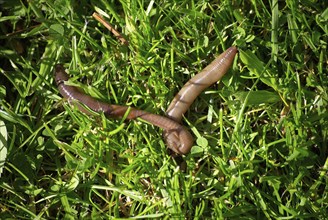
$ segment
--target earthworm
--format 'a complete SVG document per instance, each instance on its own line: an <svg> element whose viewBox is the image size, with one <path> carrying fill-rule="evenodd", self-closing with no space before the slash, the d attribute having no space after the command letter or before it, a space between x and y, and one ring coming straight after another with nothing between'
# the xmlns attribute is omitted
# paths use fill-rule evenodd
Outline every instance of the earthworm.
<svg viewBox="0 0 328 220"><path fill-rule="evenodd" d="M237 48L233 45L221 54L213 61L200 72L190 79L183 87L174 98L168 108L166 112L167 116L175 120L176 121L180 122L184 114L189 108L192 103L203 90L216 82L221 79L228 70L232 63L237 52Z"/></svg>
<svg viewBox="0 0 328 220"><path fill-rule="evenodd" d="M55 81L62 96L68 99L69 102L77 104L78 108L83 112L88 113L80 104L81 103L85 105L96 112L103 112L107 117L122 118L128 110L128 113L125 119L131 120L140 118L154 125L163 129L164 139L168 147L175 152L179 154L185 154L189 152L193 144L194 140L189 131L179 123L181 120L184 113L185 113L196 98L203 90L217 81L225 74L230 67L237 52L237 47L230 47L211 63L203 70L188 81L175 97L171 103L167 111L168 118L166 117L140 110L127 106L116 105L103 102L81 92L77 87L67 85L64 83L70 79L64 68L61 64L57 64L54 69Z"/></svg>
<svg viewBox="0 0 328 220"><path fill-rule="evenodd" d="M96 112L103 112L106 117L122 118L128 110L128 114L125 118L129 120L140 118L164 130L164 139L168 147L178 154L185 154L189 152L193 144L193 138L189 131L183 126L179 123L173 120L166 117L133 108L128 106L124 106L105 103L98 100L92 97L81 92L77 87L64 84L70 78L61 64L57 64L54 69L55 81L61 94L65 98L67 98L70 103L77 104L78 108L85 113L89 113L83 107L80 102L91 109Z"/></svg>

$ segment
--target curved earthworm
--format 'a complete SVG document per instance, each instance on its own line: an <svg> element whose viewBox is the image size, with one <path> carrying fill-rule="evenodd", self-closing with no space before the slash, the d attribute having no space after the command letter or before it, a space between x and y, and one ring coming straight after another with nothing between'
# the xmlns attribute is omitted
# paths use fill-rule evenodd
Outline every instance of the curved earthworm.
<svg viewBox="0 0 328 220"><path fill-rule="evenodd" d="M237 48L234 46L229 48L213 61L205 68L199 73L190 79L183 87L174 98L168 108L166 112L168 117L172 118L176 121L180 122L184 113L185 113L196 98L203 90L216 82L223 77L223 76L227 71L230 67L232 63L237 52Z"/></svg>
<svg viewBox="0 0 328 220"><path fill-rule="evenodd" d="M175 97L171 103L167 111L167 114L170 118L165 117L126 106L108 104L95 99L90 96L83 93L76 87L67 85L64 83L70 78L61 64L56 64L54 71L56 83L62 96L72 102L77 101L87 106L94 111L99 112L103 112L108 117L115 117L122 118L128 110L129 112L126 118L130 120L140 118L150 123L163 129L164 137L167 146L175 152L179 154L185 154L189 152L193 144L193 138L189 131L179 123L183 115L196 98L203 90L217 81L225 74L230 67L237 52L237 47L230 47L211 63L203 70L188 81ZM79 103L78 106L81 111L88 113Z"/></svg>
<svg viewBox="0 0 328 220"><path fill-rule="evenodd" d="M140 110L126 106L114 105L99 101L92 97L81 92L78 88L73 86L65 85L65 81L69 80L69 77L64 68L61 64L57 64L54 69L55 81L61 94L65 99L66 97L70 103L75 102L81 111L88 113L80 104L81 103L85 105L91 109L96 112L103 112L107 117L111 117L122 118L128 110L129 112L126 118L130 120L140 118L150 123L163 129L164 131L164 138L168 147L178 154L185 154L189 152L193 144L193 137L187 129L177 122L173 120L166 117L150 113ZM80 103L76 103L77 100Z"/></svg>

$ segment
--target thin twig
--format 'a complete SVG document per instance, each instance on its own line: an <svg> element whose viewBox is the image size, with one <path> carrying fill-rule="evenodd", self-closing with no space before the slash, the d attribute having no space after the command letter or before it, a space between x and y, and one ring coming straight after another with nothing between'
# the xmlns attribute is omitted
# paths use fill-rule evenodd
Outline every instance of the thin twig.
<svg viewBox="0 0 328 220"><path fill-rule="evenodd" d="M123 44L127 45L129 44L127 40L110 24L106 21L104 20L102 16L95 12L94 12L92 16L103 25L117 37Z"/></svg>

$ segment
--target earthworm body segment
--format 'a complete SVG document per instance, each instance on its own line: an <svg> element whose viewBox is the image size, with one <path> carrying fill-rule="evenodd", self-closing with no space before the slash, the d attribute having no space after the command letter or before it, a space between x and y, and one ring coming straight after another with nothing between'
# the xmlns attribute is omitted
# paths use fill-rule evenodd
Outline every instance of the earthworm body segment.
<svg viewBox="0 0 328 220"><path fill-rule="evenodd" d="M201 72L197 74L188 81L173 99L166 112L169 117L175 120L180 122L182 118L184 113L188 110L190 106L202 91L216 82L221 79L231 66L235 56L237 52L237 47L230 47L201 71Z"/></svg>
<svg viewBox="0 0 328 220"><path fill-rule="evenodd" d="M183 115L188 109L192 103L203 90L217 81L225 74L231 65L237 51L237 47L230 47L210 64L205 69L188 81L176 96L170 105L167 111L168 117L162 116L133 108L127 106L115 105L102 102L82 92L75 86L66 85L65 81L69 81L69 77L64 68L61 64L57 64L54 69L55 81L62 96L72 103L76 103L80 110L86 113L88 112L79 104L81 103L96 112L103 112L107 117L114 118L121 118L128 112L126 119L130 120L140 118L164 130L164 138L167 145L170 149L179 154L187 154L190 150L194 141L190 132L183 126L179 123L181 120Z"/></svg>

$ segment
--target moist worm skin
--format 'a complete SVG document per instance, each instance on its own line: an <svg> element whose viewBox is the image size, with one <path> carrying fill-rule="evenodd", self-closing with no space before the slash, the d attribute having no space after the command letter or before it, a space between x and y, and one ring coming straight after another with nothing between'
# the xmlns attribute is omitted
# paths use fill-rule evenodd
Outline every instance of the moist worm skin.
<svg viewBox="0 0 328 220"><path fill-rule="evenodd" d="M78 108L85 113L89 113L80 103L85 105L94 111L99 112L103 112L107 117L116 118L122 118L127 110L129 113L126 118L130 120L140 118L164 130L164 139L168 147L178 154L187 154L190 150L192 146L194 141L192 136L187 129L177 122L169 118L133 108L126 106L114 105L99 101L92 97L81 92L78 88L73 86L65 85L65 81L69 80L69 77L64 68L61 64L57 64L54 69L55 81L62 96L67 99L71 103L77 104Z"/></svg>
<svg viewBox="0 0 328 220"><path fill-rule="evenodd" d="M216 82L221 79L228 70L232 63L237 52L237 48L233 46L229 48L213 61L205 68L199 73L190 79L183 87L174 98L168 108L166 112L168 117L172 118L176 121L180 122L184 113L188 110L190 106L197 97L203 90Z"/></svg>

